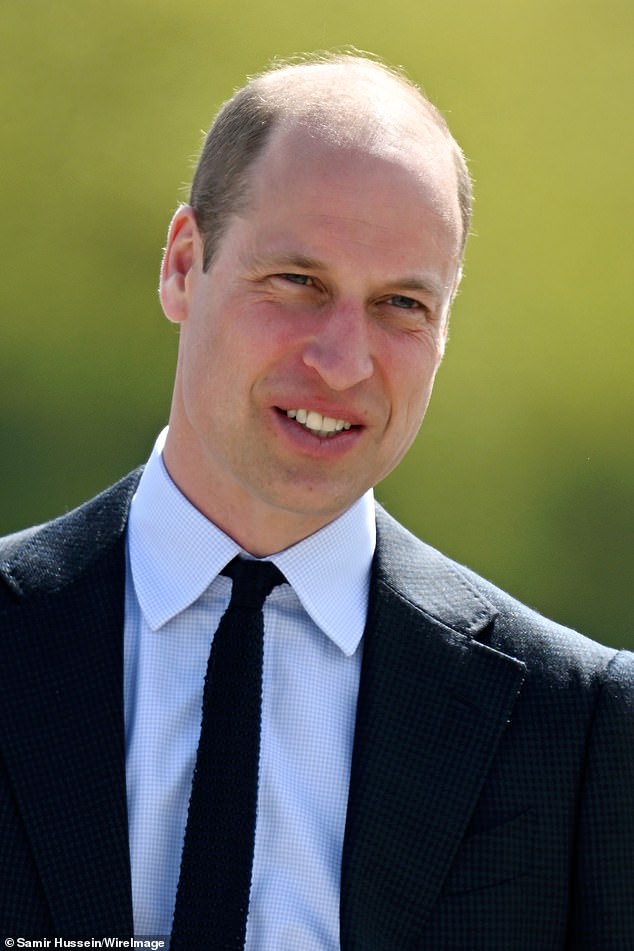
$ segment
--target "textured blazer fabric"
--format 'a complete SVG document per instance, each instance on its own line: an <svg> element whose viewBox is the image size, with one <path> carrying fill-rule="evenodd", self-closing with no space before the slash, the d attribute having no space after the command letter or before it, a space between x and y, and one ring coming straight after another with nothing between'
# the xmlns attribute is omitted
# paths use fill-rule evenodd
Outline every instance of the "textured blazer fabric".
<svg viewBox="0 0 634 951"><path fill-rule="evenodd" d="M340 921L342 951L629 951L634 951L634 656L601 646L534 613L482 579L421 543L378 507L377 542L364 647L342 869ZM1 937L131 937L133 930L126 811L122 657L126 519L138 471L79 509L48 524L4 540L0 548L0 933Z"/></svg>

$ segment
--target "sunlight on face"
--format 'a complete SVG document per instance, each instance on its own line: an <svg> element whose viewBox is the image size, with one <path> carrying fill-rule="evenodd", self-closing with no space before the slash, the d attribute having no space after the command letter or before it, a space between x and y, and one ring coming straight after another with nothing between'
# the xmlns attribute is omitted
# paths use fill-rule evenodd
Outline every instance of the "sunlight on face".
<svg viewBox="0 0 634 951"><path fill-rule="evenodd" d="M246 213L231 221L208 273L201 270L201 236L194 235L195 260L187 276L176 391L165 458L173 476L189 497L213 519L273 517L291 520L304 535L332 519L394 468L413 440L424 415L444 347L449 309L459 270L460 224L451 170L372 153L356 148L337 149L293 127L278 130L254 169L252 201Z"/></svg>

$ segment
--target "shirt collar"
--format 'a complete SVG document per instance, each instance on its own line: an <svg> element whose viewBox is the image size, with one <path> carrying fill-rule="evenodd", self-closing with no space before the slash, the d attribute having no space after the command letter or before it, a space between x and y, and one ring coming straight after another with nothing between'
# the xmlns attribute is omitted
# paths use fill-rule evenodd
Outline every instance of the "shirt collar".
<svg viewBox="0 0 634 951"><path fill-rule="evenodd" d="M133 582L140 606L151 629L155 631L197 600L226 564L243 549L193 506L172 481L163 462L162 452L168 430L164 430L157 440L132 502L128 530L128 545ZM269 559L279 567L314 623L347 655L352 655L358 646L365 626L371 566L376 540L373 494L371 489L340 516L314 534Z"/></svg>

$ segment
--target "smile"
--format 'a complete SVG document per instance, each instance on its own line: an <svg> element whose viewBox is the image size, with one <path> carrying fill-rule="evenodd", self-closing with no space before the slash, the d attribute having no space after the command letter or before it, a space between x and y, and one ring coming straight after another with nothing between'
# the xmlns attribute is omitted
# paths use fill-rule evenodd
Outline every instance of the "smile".
<svg viewBox="0 0 634 951"><path fill-rule="evenodd" d="M316 435L322 438L326 437L330 437L343 430L349 430L353 424L345 420L324 416L320 413L313 410L299 409L289 409L285 411L287 416L299 423Z"/></svg>

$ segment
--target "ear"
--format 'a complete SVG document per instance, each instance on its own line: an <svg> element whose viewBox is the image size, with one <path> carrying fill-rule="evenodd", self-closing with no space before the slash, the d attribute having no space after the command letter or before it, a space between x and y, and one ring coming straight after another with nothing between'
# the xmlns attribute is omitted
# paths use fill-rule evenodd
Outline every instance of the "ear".
<svg viewBox="0 0 634 951"><path fill-rule="evenodd" d="M169 227L160 276L159 294L163 311L169 320L179 323L187 318L189 310L189 300L191 288L191 280L197 268L202 266L202 240L199 233L192 208L187 205L181 205L175 213Z"/></svg>

